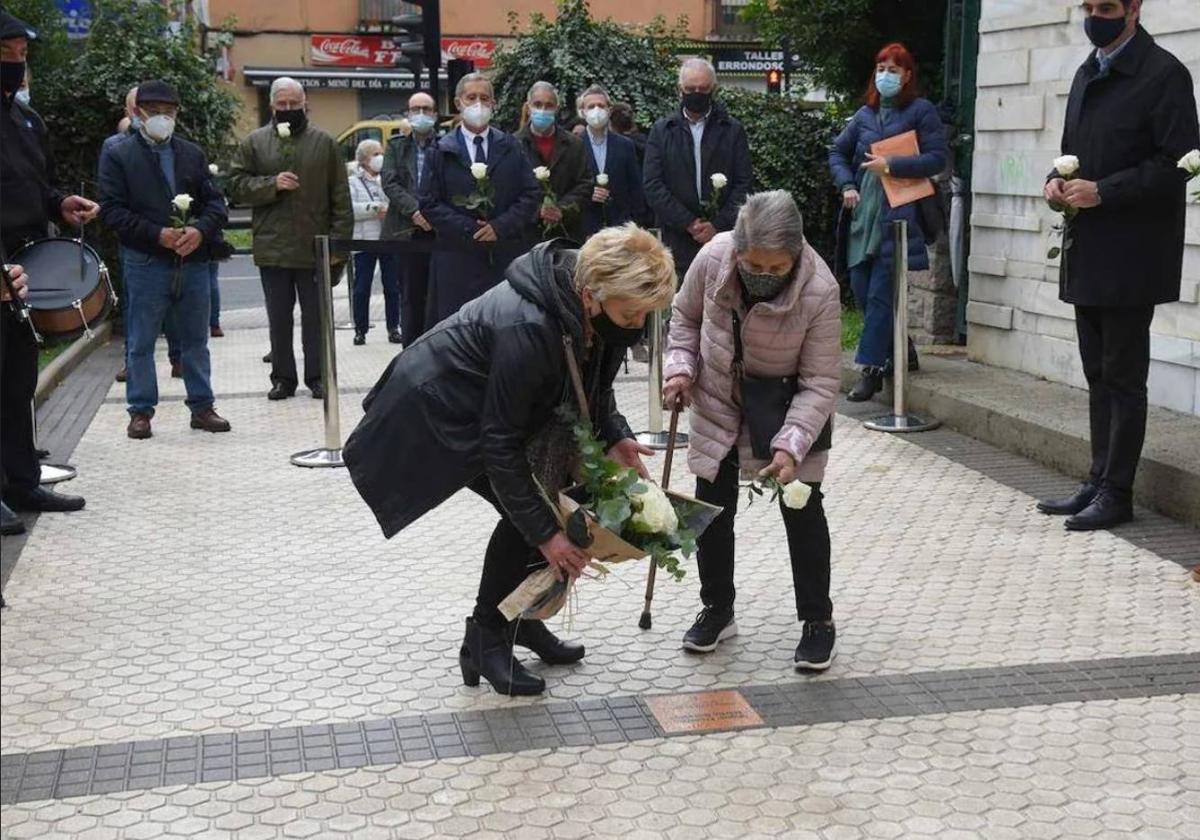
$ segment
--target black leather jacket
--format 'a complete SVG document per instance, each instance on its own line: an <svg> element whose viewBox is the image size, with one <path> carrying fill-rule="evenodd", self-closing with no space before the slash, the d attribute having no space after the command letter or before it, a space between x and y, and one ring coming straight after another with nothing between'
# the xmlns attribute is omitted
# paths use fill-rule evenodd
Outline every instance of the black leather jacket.
<svg viewBox="0 0 1200 840"><path fill-rule="evenodd" d="M612 384L624 357L623 351L595 344L590 358L584 358L583 310L573 280L577 252L558 239L538 246L509 265L504 282L467 305L398 355L364 400L365 415L346 443L343 455L354 484L389 538L484 473L504 510L530 546L538 546L556 533L558 524L537 490L526 456L526 446L532 436L550 423L559 405L576 406L564 350L564 336L569 337L586 380L595 383L588 401L598 436L610 445L633 434L616 408Z"/></svg>

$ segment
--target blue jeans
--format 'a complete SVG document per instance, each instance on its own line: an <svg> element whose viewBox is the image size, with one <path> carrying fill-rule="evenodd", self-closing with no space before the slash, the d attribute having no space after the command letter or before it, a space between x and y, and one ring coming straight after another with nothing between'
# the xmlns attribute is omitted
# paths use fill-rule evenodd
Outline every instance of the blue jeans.
<svg viewBox="0 0 1200 840"><path fill-rule="evenodd" d="M369 309L369 302L376 263L380 266L385 306L385 322L389 333L399 328L400 319L399 258L395 255L380 255L364 252L356 252L354 256L354 282L352 294L353 310L353 318L356 332L366 333L370 326Z"/></svg>
<svg viewBox="0 0 1200 840"><path fill-rule="evenodd" d="M864 261L850 269L851 288L859 305L864 311L864 328L860 339L855 362L864 367L881 368L891 359L893 340L893 282L889 264L877 257Z"/></svg>
<svg viewBox="0 0 1200 840"><path fill-rule="evenodd" d="M171 288L176 267L173 259L150 255L127 249L124 254L126 301L127 404L129 413L153 416L159 398L154 359L156 341L166 319L176 336L187 396L186 403L193 415L212 407L214 400L211 384L211 363L207 345L209 318L209 271L207 262L186 263L181 267L182 277L179 301L171 300Z"/></svg>
<svg viewBox="0 0 1200 840"><path fill-rule="evenodd" d="M219 272L219 262L214 260L208 264L210 287L210 314L209 325L214 328L220 326L220 307Z"/></svg>

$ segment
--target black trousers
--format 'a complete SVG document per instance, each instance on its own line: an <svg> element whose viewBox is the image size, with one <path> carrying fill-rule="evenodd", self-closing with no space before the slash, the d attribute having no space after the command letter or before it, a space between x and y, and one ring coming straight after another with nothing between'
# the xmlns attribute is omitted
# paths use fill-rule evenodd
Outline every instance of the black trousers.
<svg viewBox="0 0 1200 840"><path fill-rule="evenodd" d="M0 484L5 492L10 490L31 491L38 486L40 479L40 467L35 453L33 421L31 407L38 377L38 347L28 323L20 322L7 303L0 304L0 407Z"/></svg>
<svg viewBox="0 0 1200 840"><path fill-rule="evenodd" d="M293 388L299 383L293 344L293 323L296 300L300 302L302 345L304 360L304 382L309 388L321 381L321 338L317 281L313 270L270 267L260 267L260 273L265 295L269 326L272 363L271 381Z"/></svg>
<svg viewBox="0 0 1200 840"><path fill-rule="evenodd" d="M405 346L409 346L427 330L426 312L428 293L428 282L430 254L408 254L400 257L401 284L401 332ZM435 238L433 233L418 230L413 233L413 241L430 241Z"/></svg>
<svg viewBox="0 0 1200 840"><path fill-rule="evenodd" d="M508 623L497 607L528 575L548 564L537 549L528 545L521 534L508 518L498 501L486 476L480 476L467 486L493 505L501 515L486 549L478 594L473 615L476 621L485 626L500 630Z"/></svg>
<svg viewBox="0 0 1200 840"><path fill-rule="evenodd" d="M1150 327L1155 307L1094 307L1076 306L1076 326L1084 374L1088 383L1092 461L1090 473L1091 482L1125 497L1131 497L1134 479L1144 441L1147 415L1147 382L1150 358Z"/></svg>
<svg viewBox="0 0 1200 840"><path fill-rule="evenodd" d="M829 596L831 543L828 525L823 506L820 483L814 483L812 495L804 508L795 511L779 503L784 523L791 562L797 614L800 621L832 619L832 603ZM738 481L738 454L735 446L722 462L714 483L697 477L696 499L723 507L723 511L698 539L697 557L701 583L701 600L708 607L731 608L735 599L734 572L735 543L734 524L740 492Z"/></svg>

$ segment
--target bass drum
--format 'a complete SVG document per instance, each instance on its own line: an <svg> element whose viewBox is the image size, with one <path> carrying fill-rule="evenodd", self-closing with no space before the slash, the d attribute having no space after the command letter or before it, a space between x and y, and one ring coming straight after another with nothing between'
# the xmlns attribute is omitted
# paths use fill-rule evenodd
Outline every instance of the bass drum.
<svg viewBox="0 0 1200 840"><path fill-rule="evenodd" d="M93 329L105 319L117 302L107 268L92 247L75 239L56 237L28 243L10 256L9 262L23 266L29 292L27 300L33 325L43 337L59 340L71 339L85 333L90 338Z"/></svg>

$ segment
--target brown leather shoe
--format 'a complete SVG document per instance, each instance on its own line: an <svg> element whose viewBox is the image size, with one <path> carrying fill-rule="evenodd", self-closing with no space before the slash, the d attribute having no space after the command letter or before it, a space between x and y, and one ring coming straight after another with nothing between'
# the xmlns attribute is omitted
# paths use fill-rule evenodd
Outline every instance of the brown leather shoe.
<svg viewBox="0 0 1200 840"><path fill-rule="evenodd" d="M229 422L217 414L214 409L210 407L192 415L190 423L191 428L215 433L231 431L231 426Z"/></svg>
<svg viewBox="0 0 1200 840"><path fill-rule="evenodd" d="M132 414L127 429L127 436L132 439L147 439L152 436L151 423L151 416L143 414Z"/></svg>
<svg viewBox="0 0 1200 840"><path fill-rule="evenodd" d="M127 368L123 365L116 375L115 379L118 382L124 383L127 379Z"/></svg>
<svg viewBox="0 0 1200 840"><path fill-rule="evenodd" d="M218 324L214 326L210 326L210 337L217 338L224 337L225 334L223 330Z"/></svg>
<svg viewBox="0 0 1200 840"><path fill-rule="evenodd" d="M171 362L171 378L183 378L182 364L181 361Z"/></svg>

